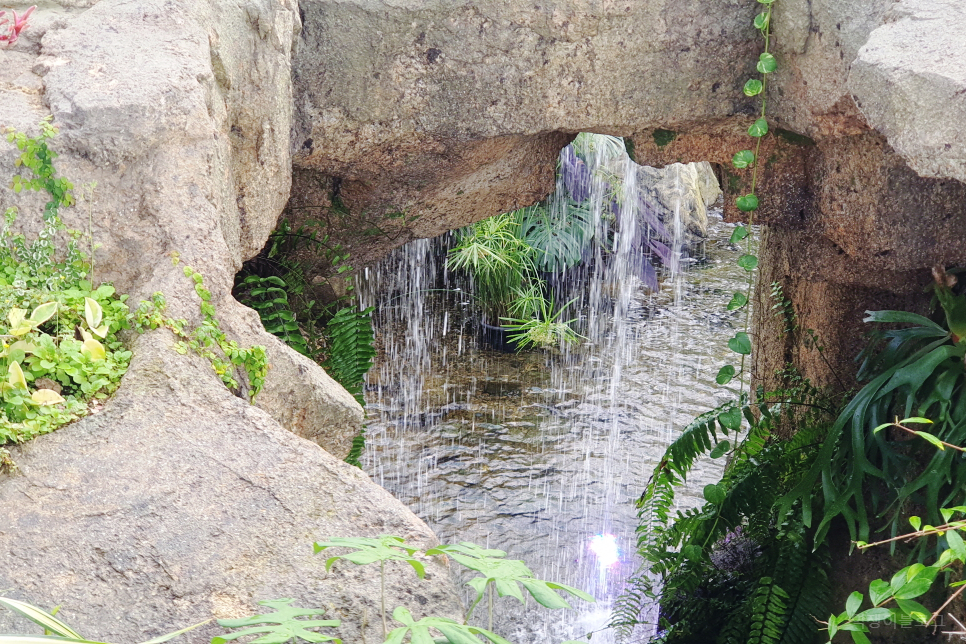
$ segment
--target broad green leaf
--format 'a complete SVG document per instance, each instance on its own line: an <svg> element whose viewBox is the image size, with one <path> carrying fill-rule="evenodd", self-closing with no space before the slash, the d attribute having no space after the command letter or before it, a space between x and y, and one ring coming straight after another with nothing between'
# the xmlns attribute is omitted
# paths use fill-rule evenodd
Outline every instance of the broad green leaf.
<svg viewBox="0 0 966 644"><path fill-rule="evenodd" d="M929 433L920 431L915 431L915 434L926 440L933 445L938 449L944 451L945 447L940 439L933 435Z"/></svg>
<svg viewBox="0 0 966 644"><path fill-rule="evenodd" d="M551 609L570 608L570 604L548 586L547 582L533 578L524 578L517 579L529 592L537 602L543 606Z"/></svg>
<svg viewBox="0 0 966 644"><path fill-rule="evenodd" d="M736 353L747 355L751 354L751 342L747 333L742 331L737 333L733 338L729 339L728 344L729 348Z"/></svg>
<svg viewBox="0 0 966 644"><path fill-rule="evenodd" d="M858 611L864 598L861 592L855 591L848 596L846 603L846 613L849 619L854 617Z"/></svg>
<svg viewBox="0 0 966 644"><path fill-rule="evenodd" d="M924 606L910 599L901 599L897 598L895 601L899 608L903 613L924 624L928 622L931 614Z"/></svg>
<svg viewBox="0 0 966 644"><path fill-rule="evenodd" d="M742 268L749 272L753 272L758 265L758 258L754 255L748 254L744 254L738 259L737 264Z"/></svg>
<svg viewBox="0 0 966 644"><path fill-rule="evenodd" d="M726 498L726 493L722 486L714 484L704 486L703 493L705 500L715 505L720 505Z"/></svg>
<svg viewBox="0 0 966 644"><path fill-rule="evenodd" d="M748 302L747 296L743 293L739 292L735 292L732 298L727 306L727 310L730 311L739 309L745 306Z"/></svg>
<svg viewBox="0 0 966 644"><path fill-rule="evenodd" d="M294 599L280 599L257 602L261 605L276 609L273 613L262 614L246 618L218 620L218 624L226 628L243 628L235 633L214 637L210 644L224 644L231 640L251 635L259 635L251 644L282 644L300 639L310 642L335 642L341 644L341 640L309 629L324 627L333 628L340 626L340 620L298 619L303 617L322 616L327 611L323 609L307 609L290 606Z"/></svg>
<svg viewBox="0 0 966 644"><path fill-rule="evenodd" d="M912 423L923 424L934 424L932 420L926 418L918 417L909 417L911 418L906 418L899 421L900 424Z"/></svg>
<svg viewBox="0 0 966 644"><path fill-rule="evenodd" d="M723 440L717 444L714 449L710 452L709 457L713 459L719 458L730 451L731 447L730 441L726 440Z"/></svg>
<svg viewBox="0 0 966 644"><path fill-rule="evenodd" d="M763 11L755 17L754 21L754 25L756 29L762 30L766 29L768 25L769 21L769 11Z"/></svg>
<svg viewBox="0 0 966 644"><path fill-rule="evenodd" d="M872 581L869 586L870 592L870 598L873 604L877 606L885 601L892 596L892 589L890 584L881 579Z"/></svg>
<svg viewBox="0 0 966 644"><path fill-rule="evenodd" d="M759 118L750 126L748 132L750 136L757 138L765 136L768 131L768 125L766 119L762 118Z"/></svg>
<svg viewBox="0 0 966 644"><path fill-rule="evenodd" d="M757 95L761 93L763 89L763 85L761 81L756 79L749 79L743 87L743 93L747 96L752 97Z"/></svg>
<svg viewBox="0 0 966 644"><path fill-rule="evenodd" d="M57 302L49 302L36 307L30 316L29 321L33 326L38 326L42 324L52 317L57 310L58 306Z"/></svg>
<svg viewBox="0 0 966 644"><path fill-rule="evenodd" d="M719 369L715 379L719 385L724 385L731 381L734 377L736 372L734 365L725 365Z"/></svg>
<svg viewBox="0 0 966 644"><path fill-rule="evenodd" d="M741 150L734 155L732 161L734 167L738 169L743 169L748 167L755 162L755 154L750 150Z"/></svg>
<svg viewBox="0 0 966 644"><path fill-rule="evenodd" d="M729 240L729 244L735 244L739 242L748 237L749 233L747 228L742 225L738 225L733 231L731 235Z"/></svg>
<svg viewBox="0 0 966 644"><path fill-rule="evenodd" d="M26 318L27 310L18 308L12 308L8 313L8 318L11 327L21 327Z"/></svg>
<svg viewBox="0 0 966 644"><path fill-rule="evenodd" d="M950 530L945 533L946 540L949 547L960 561L966 562L966 546L963 539L956 530Z"/></svg>
<svg viewBox="0 0 966 644"><path fill-rule="evenodd" d="M920 569L919 573L895 591L894 595L896 599L910 599L921 596L927 592L931 586L938 572L938 568L931 566Z"/></svg>
<svg viewBox="0 0 966 644"><path fill-rule="evenodd" d="M940 508L940 512L943 517L944 521L949 522L955 512L949 508Z"/></svg>
<svg viewBox="0 0 966 644"><path fill-rule="evenodd" d="M31 393L31 399L35 404L43 406L56 405L66 401L55 391L48 389L39 389Z"/></svg>
<svg viewBox="0 0 966 644"><path fill-rule="evenodd" d="M919 531L921 527L921 518L917 516L911 516L908 520L911 526L917 531Z"/></svg>
<svg viewBox="0 0 966 644"><path fill-rule="evenodd" d="M42 627L47 631L51 631L56 636L80 640L84 640L84 638L69 626L51 614L31 604L4 597L0 597L0 605L1 605L29 619Z"/></svg>
<svg viewBox="0 0 966 644"><path fill-rule="evenodd" d="M19 363L15 362L11 362L8 368L8 384L15 389L27 390L27 384L23 372Z"/></svg>
<svg viewBox="0 0 966 644"><path fill-rule="evenodd" d="M101 361L105 360L107 355L106 350L102 344L98 340L91 338L84 340L82 347L82 352L90 357L92 361Z"/></svg>
<svg viewBox="0 0 966 644"><path fill-rule="evenodd" d="M837 619L835 615L830 615L827 623L828 623L829 640L831 641L834 638L838 631L838 623Z"/></svg>
<svg viewBox="0 0 966 644"><path fill-rule="evenodd" d="M758 209L759 203L757 196L753 194L748 194L743 196L736 198L736 207L743 212L750 212Z"/></svg>
<svg viewBox="0 0 966 644"><path fill-rule="evenodd" d="M682 553L686 559L697 562L702 559L702 547L695 545L687 545L682 549Z"/></svg>
<svg viewBox="0 0 966 644"><path fill-rule="evenodd" d="M717 417L722 426L728 430L737 431L740 429L741 425L742 417L740 409L735 407L719 414Z"/></svg>
<svg viewBox="0 0 966 644"><path fill-rule="evenodd" d="M852 617L856 621L864 622L875 621L889 620L893 612L887 608L881 607L876 607L860 612Z"/></svg>
<svg viewBox="0 0 966 644"><path fill-rule="evenodd" d="M777 62L772 54L766 52L760 54L759 61L756 67L760 73L765 74L774 72L777 68Z"/></svg>
<svg viewBox="0 0 966 644"><path fill-rule="evenodd" d="M858 631L852 631L850 634L853 640L854 644L872 644L868 637L864 632Z"/></svg>

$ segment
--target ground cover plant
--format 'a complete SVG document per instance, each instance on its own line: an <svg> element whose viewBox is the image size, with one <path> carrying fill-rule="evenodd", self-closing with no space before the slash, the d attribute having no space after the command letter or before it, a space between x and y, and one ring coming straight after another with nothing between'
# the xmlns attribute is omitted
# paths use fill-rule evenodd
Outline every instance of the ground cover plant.
<svg viewBox="0 0 966 644"><path fill-rule="evenodd" d="M6 136L20 151L16 164L25 170L12 179L13 192L36 191L47 195L40 232L33 239L12 230L20 213L14 207L6 209L0 233L0 334L3 343L0 358L0 444L22 442L52 430L87 413L92 404L107 397L116 388L132 357L118 337L118 331L130 327L126 296L118 295L111 285L95 285L88 279L92 268L90 256L81 249L82 233L67 228L61 220L60 209L74 205L73 184L57 174L53 162L57 155L48 145L57 132L48 120L41 123L38 138L10 130Z"/></svg>
<svg viewBox="0 0 966 644"><path fill-rule="evenodd" d="M112 285L94 282L94 253L97 247L91 234L67 228L61 217L61 209L76 205L73 183L58 174L53 162L58 154L49 146L57 131L48 118L39 123L39 135L35 137L9 129L7 139L20 151L15 164L24 170L12 177L11 188L16 195L28 190L46 195L39 232L32 238L13 230L20 214L16 206L6 209L0 229L0 448L0 470L15 467L8 451L2 445L27 441L87 414L117 389L133 354L120 339L119 332L126 329L143 331L164 326L180 337L175 349L183 353L192 351L207 358L228 388L239 389L235 369L242 369L248 376L248 395L253 400L263 384L268 367L263 347L242 347L225 337L201 274L188 267L183 268L198 297L201 323L192 329L185 320L173 320L164 316L164 294L156 293L150 302L142 302L132 314L125 295L118 294Z"/></svg>
<svg viewBox="0 0 966 644"><path fill-rule="evenodd" d="M557 591L591 602L596 600L577 588L536 578L523 561L505 559L505 551L483 548L467 542L440 546L421 551L392 534L371 538L331 538L314 544L315 554L334 548L349 551L327 557L325 564L327 572L340 560L360 566L379 562L381 583L380 608L384 644L402 644L407 640L413 644L481 644L480 636L492 644L511 644L492 630L494 591L501 597L509 596L524 602L521 585L539 605L552 609L570 608L570 604ZM480 574L468 583L478 594L463 623L449 618L429 615L416 621L407 607L397 606L392 612L392 619L401 625L390 630L385 597L385 562L403 561L411 565L420 580L425 572L421 559L433 556L446 556ZM249 637L250 644L295 644L300 641L343 643L339 637L319 630L339 628L341 620L319 619L328 611L324 608L312 609L293 606L294 599L277 599L257 602L275 611L245 618L216 620L224 629L242 629L213 637L210 644L218 644ZM49 613L33 605L0 596L0 605L30 620L44 629L45 635L0 635L0 644L50 644L54 642L67 642L75 644L103 644L86 639L56 616L57 609ZM468 624L474 609L489 587L490 629ZM160 644L210 621L198 624L154 638L142 644ZM562 644L578 644L571 641Z"/></svg>

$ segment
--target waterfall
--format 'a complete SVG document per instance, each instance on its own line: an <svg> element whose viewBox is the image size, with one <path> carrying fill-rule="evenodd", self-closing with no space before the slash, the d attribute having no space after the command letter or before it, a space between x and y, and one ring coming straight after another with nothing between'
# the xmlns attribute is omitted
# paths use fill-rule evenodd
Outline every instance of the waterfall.
<svg viewBox="0 0 966 644"><path fill-rule="evenodd" d="M634 503L672 436L694 416L732 396L713 382L726 353L734 316L724 311L728 298L744 277L732 262L739 252L727 244L731 226L717 221L708 232L708 256L699 262L685 257L688 233L683 211L690 170L679 164L667 171L672 186L662 221L642 191L642 169L627 158L622 145L585 150L583 184L561 174L557 190L545 205L550 213L573 206L575 192L590 213L595 231L609 242L592 247L583 263L559 278L559 289L571 300L581 343L558 350L508 354L490 350L479 342L470 287L444 268L447 238L413 241L361 275L357 289L362 305L376 307L374 318L380 355L367 383L368 443L364 469L428 522L444 542L471 541L526 561L537 577L576 586L598 597L596 606L573 600L573 611L552 611L504 597L497 602L495 632L518 644L558 642L604 627L625 579L637 570ZM697 505L704 484L716 480L721 471L714 467L696 472L683 503ZM662 285L656 289L656 260L664 265ZM605 630L592 641L612 641ZM484 615L474 615L473 622L485 626Z"/></svg>

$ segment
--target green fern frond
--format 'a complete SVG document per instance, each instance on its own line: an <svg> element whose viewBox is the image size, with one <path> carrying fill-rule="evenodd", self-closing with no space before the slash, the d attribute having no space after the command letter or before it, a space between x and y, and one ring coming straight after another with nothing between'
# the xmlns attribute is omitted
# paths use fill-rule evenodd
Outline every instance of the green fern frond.
<svg viewBox="0 0 966 644"><path fill-rule="evenodd" d="M350 465L357 467L362 468L361 462L360 460L365 450L366 435L365 428L361 428L359 432L353 439L349 452L344 461Z"/></svg>
<svg viewBox="0 0 966 644"><path fill-rule="evenodd" d="M789 599L789 594L770 578L766 577L760 580L759 586L753 596L747 644L779 644L783 634L783 628L787 611L786 603Z"/></svg>
<svg viewBox="0 0 966 644"><path fill-rule="evenodd" d="M371 319L372 306L360 312L353 307L345 307L337 312L328 323L325 334L327 342L328 358L322 365L332 377L350 392L364 406L364 401L362 388L364 376L371 367L373 358L376 354L373 344L374 337Z"/></svg>

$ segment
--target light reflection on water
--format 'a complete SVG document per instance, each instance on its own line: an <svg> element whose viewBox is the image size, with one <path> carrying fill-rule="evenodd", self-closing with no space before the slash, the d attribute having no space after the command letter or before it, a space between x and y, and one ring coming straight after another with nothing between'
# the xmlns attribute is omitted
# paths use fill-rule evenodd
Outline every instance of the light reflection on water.
<svg viewBox="0 0 966 644"><path fill-rule="evenodd" d="M637 569L635 503L670 439L695 416L734 396L713 381L719 367L728 360L727 341L744 320L725 309L734 291L743 289L744 271L733 264L741 252L727 243L732 227L715 219L706 245L707 263L683 272L659 293L649 295L631 281L600 307L613 317L607 324L585 319L585 326L602 330L566 355L540 352L511 355L480 349L458 298L428 290L439 288L430 242L422 240L400 250L361 287L363 304L379 303L375 322L382 354L369 377L366 471L422 517L445 542L470 541L526 561L537 577L573 585L598 597L598 605L573 600L576 611L546 611L529 598L525 607L508 597L496 601L494 630L516 644L560 642L603 627L624 580ZM721 474L717 466L698 468L681 498L684 505L698 504L702 488ZM621 557L608 567L592 549L594 535L612 535ZM472 621L486 626L485 600ZM610 641L605 632L592 641Z"/></svg>

